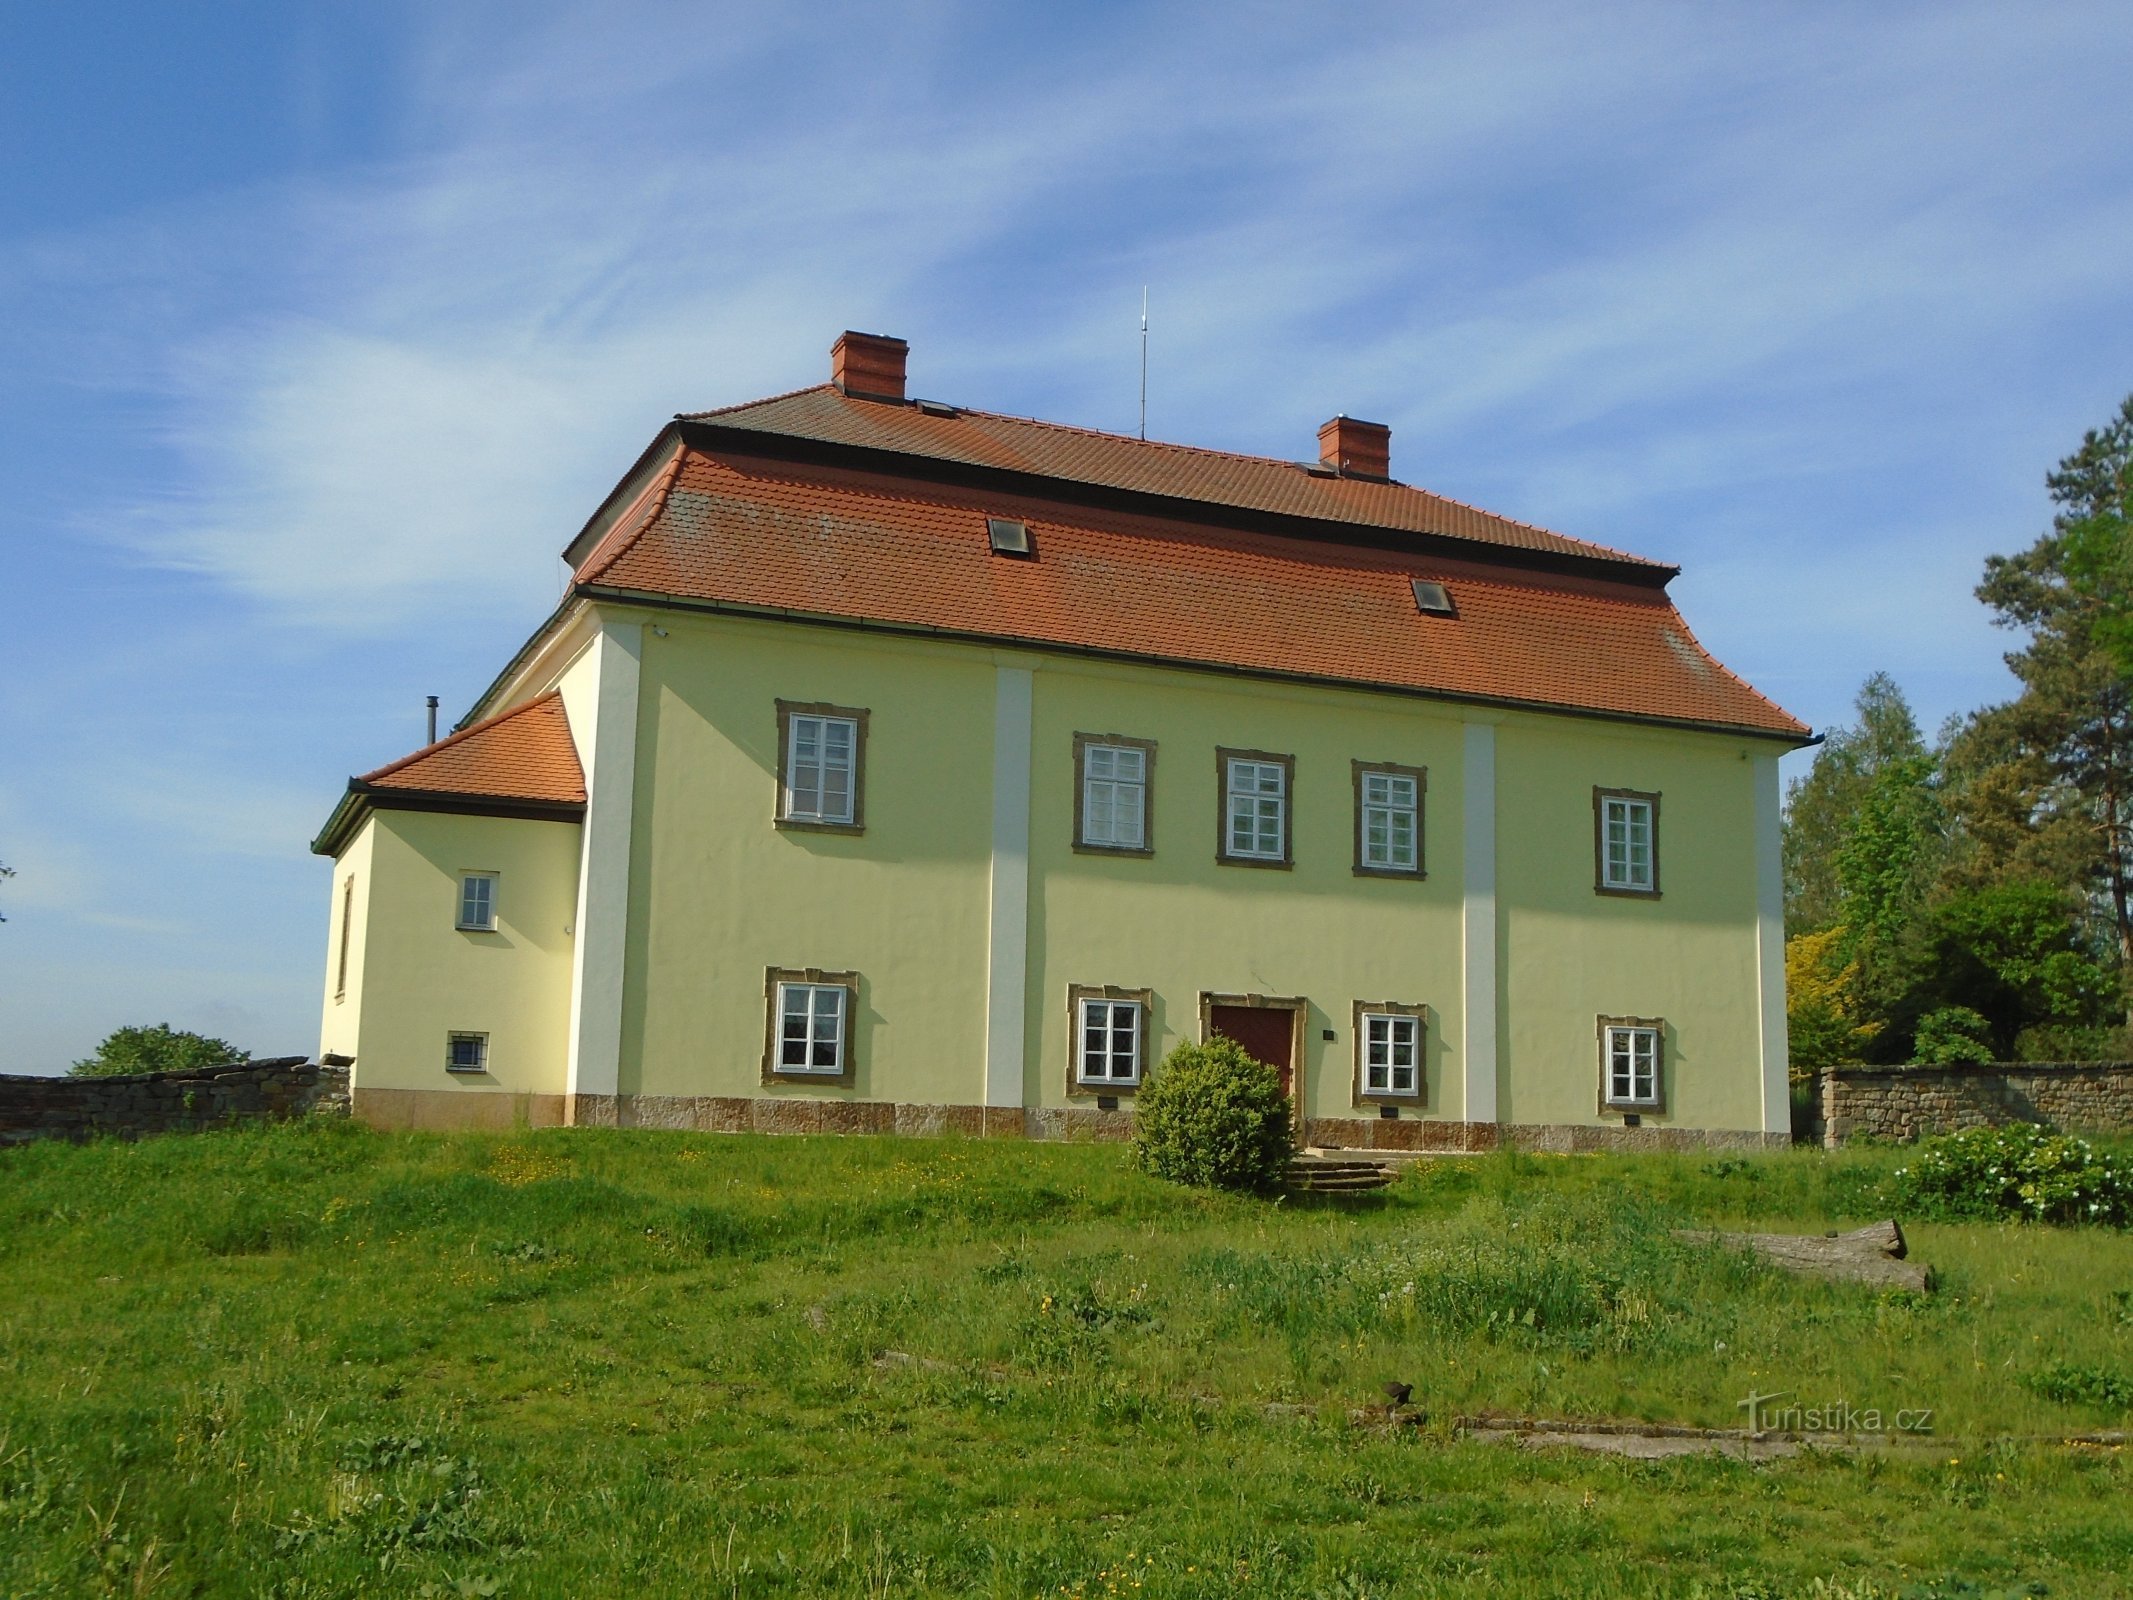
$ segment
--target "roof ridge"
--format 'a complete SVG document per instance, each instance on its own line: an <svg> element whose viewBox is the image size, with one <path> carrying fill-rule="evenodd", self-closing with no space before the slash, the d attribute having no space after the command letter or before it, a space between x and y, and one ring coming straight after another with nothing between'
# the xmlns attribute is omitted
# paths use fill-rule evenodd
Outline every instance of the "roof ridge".
<svg viewBox="0 0 2133 1600"><path fill-rule="evenodd" d="M426 745L388 764L363 775L359 781L368 784L389 776L424 758L456 745L498 725L542 707L551 702L561 702L560 689L552 689L519 705L511 707Z"/></svg>
<svg viewBox="0 0 2133 1600"><path fill-rule="evenodd" d="M658 475L573 568L573 581L589 581L630 549L663 516L672 493L693 451L684 440Z"/></svg>
<svg viewBox="0 0 2133 1600"><path fill-rule="evenodd" d="M808 394L826 391L836 391L836 385L831 382L805 385L795 389L701 411L675 413L675 420L699 421L792 399Z"/></svg>

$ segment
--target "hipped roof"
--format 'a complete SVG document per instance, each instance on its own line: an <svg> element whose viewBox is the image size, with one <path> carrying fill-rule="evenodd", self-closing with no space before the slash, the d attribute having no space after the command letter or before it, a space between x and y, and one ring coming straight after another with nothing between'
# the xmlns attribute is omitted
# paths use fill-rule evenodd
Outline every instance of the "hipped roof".
<svg viewBox="0 0 2133 1600"><path fill-rule="evenodd" d="M583 773L561 695L551 692L463 729L349 782L348 790L311 848L317 853L336 855L370 809L412 809L569 820L582 815L587 796Z"/></svg>
<svg viewBox="0 0 2133 1600"><path fill-rule="evenodd" d="M1160 449L1163 461L1136 474L1170 486L1162 500L1095 502L1051 494L1041 480L929 478L923 462L891 472L876 454L755 452L745 431L694 441L683 431L662 467L635 482L620 513L576 547L578 592L599 597L668 599L785 616L862 623L1211 668L1731 730L1805 741L1808 729L1709 656L1664 591L1669 569L1380 481L1316 477L1288 464L1179 449L994 418L931 418L918 408L813 391L715 417L798 420L810 437L952 445L960 462L1003 433L1025 445L1049 440L1055 453L1020 452L1018 475L1032 463L1124 478L1135 449ZM1180 494L1215 483L1264 487L1281 473L1296 481L1296 502L1355 510L1356 520L1201 520L1179 510ZM987 517L1026 521L1035 555L1018 560L989 552ZM1447 584L1456 615L1421 615L1411 585L1417 577ZM932 423L987 423L947 441ZM1437 535L1403 538L1402 518Z"/></svg>

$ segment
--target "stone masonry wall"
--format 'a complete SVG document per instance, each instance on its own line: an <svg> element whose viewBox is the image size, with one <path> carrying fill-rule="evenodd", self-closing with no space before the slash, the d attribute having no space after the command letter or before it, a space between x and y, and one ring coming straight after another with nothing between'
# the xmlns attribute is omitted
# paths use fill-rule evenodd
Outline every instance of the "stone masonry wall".
<svg viewBox="0 0 2133 1600"><path fill-rule="evenodd" d="M0 1145L41 1138L138 1137L145 1134L197 1130L238 1122L287 1119L309 1114L347 1115L349 1107L347 1068L321 1067L302 1057L250 1061L226 1066L118 1077L86 1078L0 1075Z"/></svg>
<svg viewBox="0 0 2133 1600"><path fill-rule="evenodd" d="M1861 1137L1904 1142L1969 1126L2030 1122L2055 1128L2106 1131L2133 1131L2133 1063L1961 1064L1930 1066L1833 1068L1819 1074L1818 1100L1822 1142L1831 1149Z"/></svg>

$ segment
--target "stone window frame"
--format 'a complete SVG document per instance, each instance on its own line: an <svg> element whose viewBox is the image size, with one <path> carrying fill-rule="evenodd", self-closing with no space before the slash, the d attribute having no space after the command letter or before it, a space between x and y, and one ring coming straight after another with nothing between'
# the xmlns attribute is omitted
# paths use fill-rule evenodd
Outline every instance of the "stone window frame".
<svg viewBox="0 0 2133 1600"><path fill-rule="evenodd" d="M1603 1016L1597 1018L1597 1056L1599 1069L1598 1110L1601 1115L1666 1115L1668 1102L1667 1080L1670 1051L1667 1024L1663 1017ZM1609 1033L1611 1029L1633 1029L1652 1032L1655 1036L1653 1070L1653 1098L1647 1101L1617 1100L1610 1095L1611 1066Z"/></svg>
<svg viewBox="0 0 2133 1600"><path fill-rule="evenodd" d="M1295 755L1243 748L1217 746L1215 753L1217 773L1217 847L1215 859L1218 865L1288 871L1294 868ZM1279 765L1283 770L1282 819L1282 854L1278 857L1233 854L1230 850L1230 810L1229 769L1232 761L1247 761Z"/></svg>
<svg viewBox="0 0 2133 1600"><path fill-rule="evenodd" d="M1595 785L1592 792L1595 859L1595 893L1604 896L1656 901L1661 898L1660 792ZM1651 822L1650 854L1651 882L1648 887L1612 885L1607 882L1605 803L1611 799L1645 803L1649 807Z"/></svg>
<svg viewBox="0 0 2133 1600"><path fill-rule="evenodd" d="M870 715L868 708L847 707L824 702L799 702L776 698L778 764L775 773L774 826L780 830L859 835L865 832L866 765ZM793 720L797 715L841 719L855 723L852 777L852 813L850 821L832 821L787 815Z"/></svg>
<svg viewBox="0 0 2133 1600"><path fill-rule="evenodd" d="M1354 759L1351 763L1354 815L1354 853L1352 871L1354 876L1385 878L1420 882L1426 880L1426 814L1427 768L1396 763ZM1364 790L1365 777L1370 774L1383 774L1413 778L1416 784L1415 825L1415 864L1411 869L1368 864L1365 859Z"/></svg>
<svg viewBox="0 0 2133 1600"><path fill-rule="evenodd" d="M1351 1011L1353 1072L1352 1103L1355 1107L1388 1105L1424 1109L1429 1105L1426 1052L1429 1035L1427 1003L1355 1000ZM1390 1090L1372 1090L1366 1087L1366 1017L1373 1015L1414 1018L1416 1022L1415 1090L1407 1093Z"/></svg>
<svg viewBox="0 0 2133 1600"><path fill-rule="evenodd" d="M491 1073L490 1036L487 1031L468 1029L448 1029L445 1069L448 1073L463 1076L483 1076ZM470 1065L458 1065L453 1061L454 1047L462 1041L476 1041L479 1047L477 1063Z"/></svg>
<svg viewBox="0 0 2133 1600"><path fill-rule="evenodd" d="M766 1086L802 1084L846 1088L854 1087L858 1063L861 975L856 971L829 971L817 968L786 969L766 966L764 1046L761 1063L761 1082ZM784 1069L780 1063L781 989L787 984L842 988L846 991L839 1071L833 1073L809 1069Z"/></svg>
<svg viewBox="0 0 2133 1600"><path fill-rule="evenodd" d="M1148 1081L1149 1051L1155 998L1153 989L1103 985L1072 984L1067 988L1069 1041L1066 1092L1070 1098L1082 1099L1099 1097L1132 1096ZM1081 1009L1084 1001L1104 1001L1139 1005L1139 1047L1138 1076L1130 1082L1111 1080L1084 1082L1081 1074L1083 1046Z"/></svg>
<svg viewBox="0 0 2133 1600"><path fill-rule="evenodd" d="M1072 850L1076 853L1120 857L1152 857L1154 853L1153 830L1157 741L1115 734L1094 734L1078 731L1073 734L1074 777ZM1144 753L1143 782L1142 844L1137 848L1086 841L1084 832L1086 795L1086 751L1092 747L1136 749Z"/></svg>

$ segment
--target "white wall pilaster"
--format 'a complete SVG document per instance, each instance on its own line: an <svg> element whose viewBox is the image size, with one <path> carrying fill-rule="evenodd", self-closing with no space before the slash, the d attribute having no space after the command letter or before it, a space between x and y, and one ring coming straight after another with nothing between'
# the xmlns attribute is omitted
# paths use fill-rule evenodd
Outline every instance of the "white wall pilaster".
<svg viewBox="0 0 2133 1600"><path fill-rule="evenodd" d="M616 1096L619 1092L624 970L643 631L641 624L608 621L590 647L594 653L593 722L585 773L588 801L584 825L572 957L572 1004L566 1090L573 1117L578 1096Z"/></svg>

